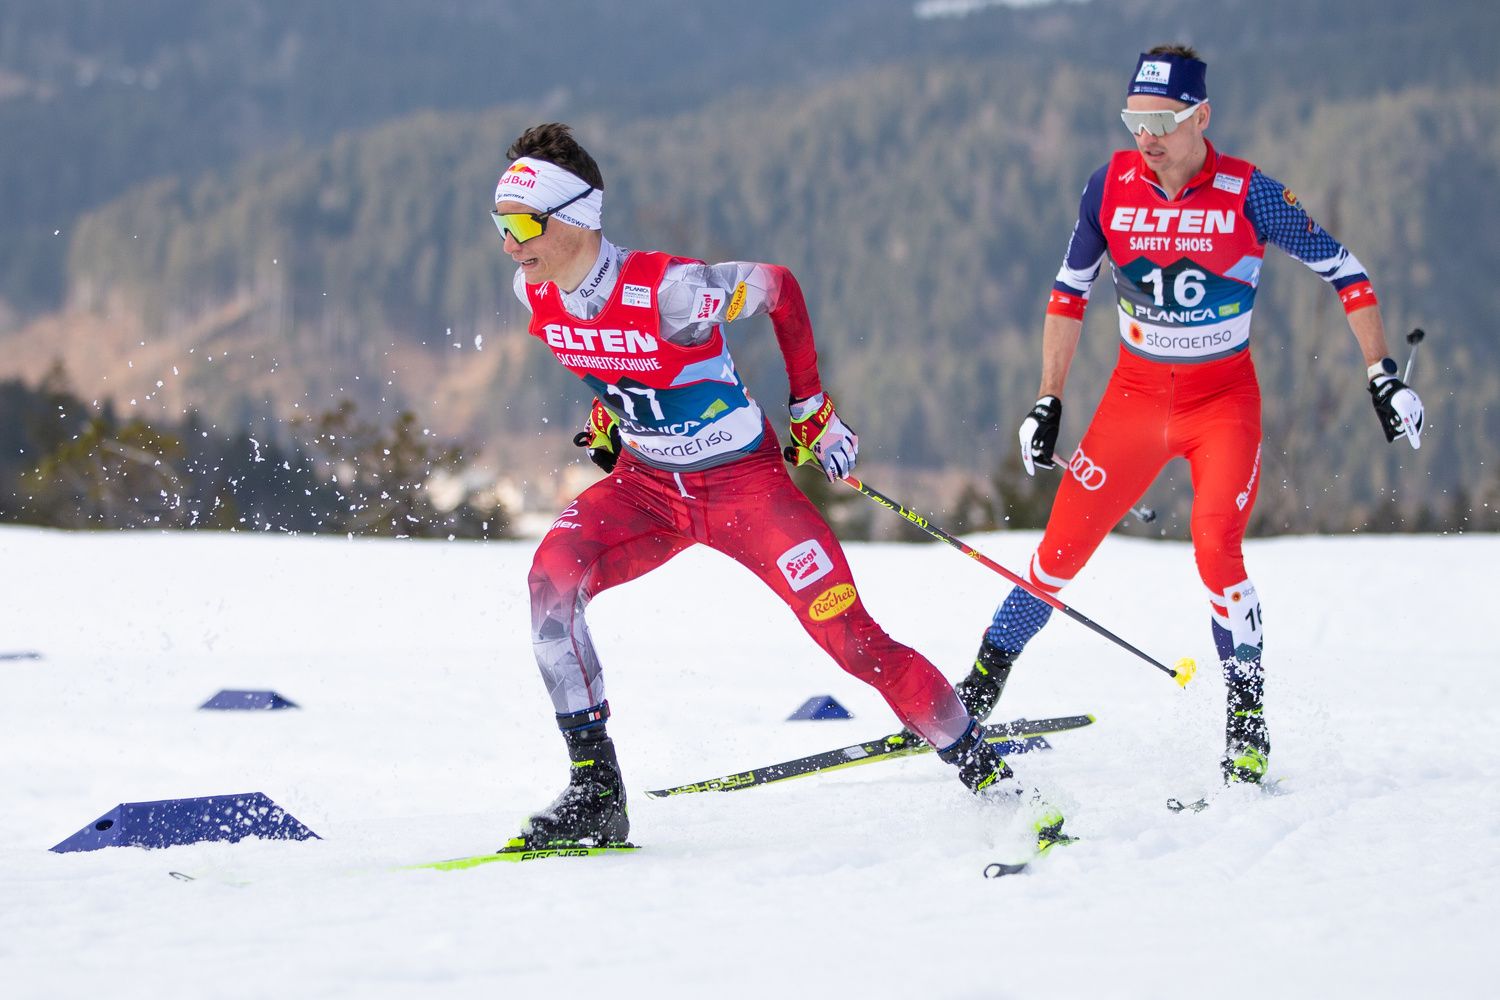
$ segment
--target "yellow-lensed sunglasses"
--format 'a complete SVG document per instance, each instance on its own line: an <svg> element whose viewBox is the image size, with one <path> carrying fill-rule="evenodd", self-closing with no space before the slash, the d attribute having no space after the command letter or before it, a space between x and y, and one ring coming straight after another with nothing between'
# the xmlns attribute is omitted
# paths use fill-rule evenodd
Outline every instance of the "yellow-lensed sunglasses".
<svg viewBox="0 0 1500 1000"><path fill-rule="evenodd" d="M493 209L491 214L503 240L507 234L518 244L522 244L545 233L548 219L553 214L586 197L594 191L593 186L588 188L559 205L539 213L501 213Z"/></svg>

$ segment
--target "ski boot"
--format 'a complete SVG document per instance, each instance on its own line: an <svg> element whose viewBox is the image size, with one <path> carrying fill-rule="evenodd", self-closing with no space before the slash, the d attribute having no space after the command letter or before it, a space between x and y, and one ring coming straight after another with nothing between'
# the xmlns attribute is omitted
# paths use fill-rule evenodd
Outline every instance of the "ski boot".
<svg viewBox="0 0 1500 1000"><path fill-rule="evenodd" d="M985 638L982 644L969 674L953 688L966 711L982 724L992 712L1001 695L1016 654L999 649ZM908 727L885 739L887 743L913 747L925 746L925 741Z"/></svg>
<svg viewBox="0 0 1500 1000"><path fill-rule="evenodd" d="M1044 854L1055 846L1073 842L1074 838L1063 832L1064 818L1060 810L1048 803L1039 791L1022 786L1015 778L1014 773L993 745L983 740L982 731L976 721L953 746L937 752L944 761L958 766L960 778L971 791L993 801L1012 802L1026 814L1036 838L1035 849L1038 855Z"/></svg>
<svg viewBox="0 0 1500 1000"><path fill-rule="evenodd" d="M1253 660L1227 659L1223 665L1227 690L1226 719L1226 750L1220 766L1226 783L1259 783L1267 772L1270 749L1268 730L1263 714L1263 676L1258 658Z"/></svg>
<svg viewBox="0 0 1500 1000"><path fill-rule="evenodd" d="M613 742L606 734L602 721L583 728L564 731L571 763L570 783L547 808L532 816L523 825L519 839L525 847L540 848L559 842L589 844L596 846L624 843L630 832L625 790Z"/></svg>
<svg viewBox="0 0 1500 1000"><path fill-rule="evenodd" d="M975 794L986 793L992 789L1009 791L1011 787L999 784L1014 777L1014 773L993 745L985 741L978 721L972 723L961 738L951 746L937 752L941 759L958 767L960 780Z"/></svg>
<svg viewBox="0 0 1500 1000"><path fill-rule="evenodd" d="M1033 828L1037 837L1037 852L1043 855L1053 847L1072 843L1077 839L1063 832L1064 817L1058 809L1040 800L1040 793L1037 793L1037 814L1033 821Z"/></svg>
<svg viewBox="0 0 1500 1000"><path fill-rule="evenodd" d="M982 723L989 717L1001 696L1017 654L998 648L986 637L982 642L969 674L955 686L955 690L966 710L975 718Z"/></svg>

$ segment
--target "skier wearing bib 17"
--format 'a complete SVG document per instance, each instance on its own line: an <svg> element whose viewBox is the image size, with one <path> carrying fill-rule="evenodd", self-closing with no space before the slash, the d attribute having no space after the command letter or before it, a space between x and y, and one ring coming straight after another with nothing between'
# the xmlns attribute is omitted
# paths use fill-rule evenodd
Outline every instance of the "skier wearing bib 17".
<svg viewBox="0 0 1500 1000"><path fill-rule="evenodd" d="M547 123L524 132L507 152L512 162L497 183L493 216L508 254L517 265L514 291L532 313L528 330L595 394L586 430L574 440L609 474L575 498L539 543L530 575L534 651L573 765L569 785L555 802L525 823L521 840L531 844L624 841L629 825L617 753L605 725L609 716L600 664L583 615L590 600L608 588L634 580L696 542L714 548L751 570L787 604L803 628L843 669L878 689L902 722L935 746L974 792L1017 794L1018 784L942 675L925 657L891 639L866 612L837 538L787 474L773 427L736 372L721 326L737 319L767 314L787 366L792 438L815 454L830 480L850 473L857 457L858 437L840 418L821 383L810 320L798 282L784 266L741 262L709 264L681 256L616 247L602 234L603 175L565 125ZM689 614L701 613L703 595L663 594Z"/></svg>
<svg viewBox="0 0 1500 1000"><path fill-rule="evenodd" d="M1260 481L1261 399L1249 348L1252 311L1266 243L1272 243L1304 263L1337 291L1367 367L1368 387L1388 443L1401 435L1418 448L1423 419L1422 401L1396 375L1372 285L1355 256L1313 221L1293 193L1250 163L1222 154L1204 136L1210 120L1205 65L1189 47L1167 44L1140 55L1121 116L1136 145L1118 152L1088 180L1065 259L1050 296L1043 328L1040 397L1019 428L1024 468L1053 468L1066 376L1078 344L1086 301L1107 254L1112 266L1121 342L1116 367L1094 417L1067 464L1041 543L1029 563L1029 581L1054 594L1073 579L1114 525L1172 457L1187 458L1194 495L1190 529L1197 566L1212 608L1212 630L1227 687L1226 744L1221 764L1226 781L1259 782L1268 767L1270 740L1263 712L1261 601L1243 563L1242 542ZM1050 618L1050 606L1018 587L997 608L970 673L957 687L965 705L982 720L993 709L1018 654Z"/></svg>

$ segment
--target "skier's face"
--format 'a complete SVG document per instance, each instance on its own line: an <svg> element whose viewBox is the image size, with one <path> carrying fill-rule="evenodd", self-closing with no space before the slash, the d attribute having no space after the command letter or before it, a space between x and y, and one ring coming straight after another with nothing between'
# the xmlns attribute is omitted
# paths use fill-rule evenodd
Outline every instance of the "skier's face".
<svg viewBox="0 0 1500 1000"><path fill-rule="evenodd" d="M543 234L518 244L509 232L504 233L503 249L520 268L527 284L539 284L553 280L566 290L572 289L565 281L578 272L578 259L588 252L590 231L564 223L554 217L550 219ZM496 204L495 211L502 214L513 213L528 213L534 210L518 202L505 201ZM591 256L582 266L588 268L594 262Z"/></svg>
<svg viewBox="0 0 1500 1000"><path fill-rule="evenodd" d="M1193 161L1201 150L1204 142L1203 135L1209 121L1210 109L1208 103L1204 103L1169 133L1158 136L1143 128L1134 134L1134 140L1146 163L1159 177ZM1180 112L1188 106L1184 103L1160 96L1136 94L1126 100L1126 109L1130 111L1165 111Z"/></svg>

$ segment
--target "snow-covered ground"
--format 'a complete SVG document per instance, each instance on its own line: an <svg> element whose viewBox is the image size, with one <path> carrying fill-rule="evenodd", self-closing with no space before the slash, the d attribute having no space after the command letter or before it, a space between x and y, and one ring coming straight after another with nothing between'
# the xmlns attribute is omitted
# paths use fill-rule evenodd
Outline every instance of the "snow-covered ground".
<svg viewBox="0 0 1500 1000"><path fill-rule="evenodd" d="M983 879L987 862L1015 858L1017 829L1000 808L975 801L932 755L749 791L652 800L641 792L890 732L894 723L879 698L824 660L783 608L742 569L701 548L595 603L590 620L606 663L615 734L629 785L636 856L492 866L454 873L393 870L393 866L491 850L563 785L566 759L530 655L525 580L532 544L382 542L213 535L71 534L0 528L0 654L36 649L43 659L0 659L0 990L5 997L891 996L972 997L1337 997L1494 995L1489 937L1500 924L1500 822L1496 790L1500 679L1489 626L1500 537L1293 538L1250 543L1247 558L1266 607L1273 766L1290 794L1222 793L1200 814L1172 814L1164 802L1216 790L1223 694L1191 555L1185 545L1111 538L1066 599L1164 661L1195 655L1201 675L1187 690L1059 615L1023 657L996 718L1095 712L1098 724L1053 738L1054 750L1016 758L1016 770L1067 808L1070 830L1084 838L1017 878ZM866 603L887 629L960 677L1005 582L944 546L864 545L849 550ZM47 849L121 801L264 791L325 839L53 854ZM299 711L215 714L194 707L231 687L273 688L302 705ZM784 722L805 697L833 693L856 717L842 722ZM1036 536L1017 533L971 539L1007 565L1023 565Z"/></svg>

